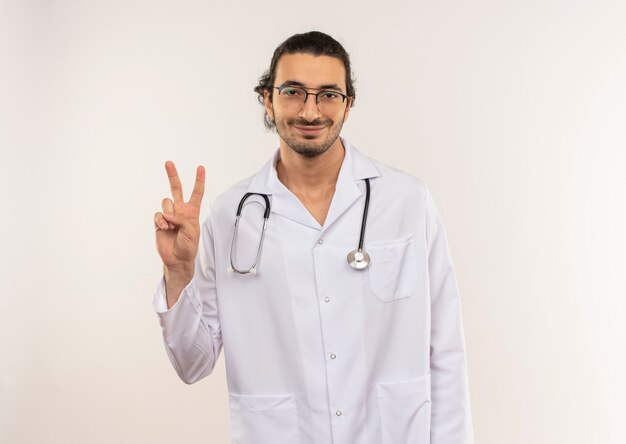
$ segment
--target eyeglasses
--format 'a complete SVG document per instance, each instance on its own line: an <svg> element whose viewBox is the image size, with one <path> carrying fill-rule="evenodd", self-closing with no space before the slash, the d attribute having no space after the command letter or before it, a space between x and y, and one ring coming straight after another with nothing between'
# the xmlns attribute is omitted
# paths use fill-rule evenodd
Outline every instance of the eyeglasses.
<svg viewBox="0 0 626 444"><path fill-rule="evenodd" d="M316 104L320 112L329 114L335 112L344 103L346 99L350 97L340 92L333 90L326 90L322 89L315 93L309 92L304 88L286 85L273 88L278 90L278 97L281 103L287 110L292 111L298 110L303 106L310 95L315 97Z"/></svg>

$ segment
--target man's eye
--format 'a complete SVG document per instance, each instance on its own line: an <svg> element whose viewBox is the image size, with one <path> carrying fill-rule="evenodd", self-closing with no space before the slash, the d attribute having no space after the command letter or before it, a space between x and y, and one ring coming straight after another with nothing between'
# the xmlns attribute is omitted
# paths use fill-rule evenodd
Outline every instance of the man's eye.
<svg viewBox="0 0 626 444"><path fill-rule="evenodd" d="M302 92L301 91L297 89L287 88L288 89L283 89L282 93L287 96L301 96L302 94Z"/></svg>
<svg viewBox="0 0 626 444"><path fill-rule="evenodd" d="M335 100L339 98L340 97L339 94L332 91L325 91L321 94L321 98L325 100Z"/></svg>

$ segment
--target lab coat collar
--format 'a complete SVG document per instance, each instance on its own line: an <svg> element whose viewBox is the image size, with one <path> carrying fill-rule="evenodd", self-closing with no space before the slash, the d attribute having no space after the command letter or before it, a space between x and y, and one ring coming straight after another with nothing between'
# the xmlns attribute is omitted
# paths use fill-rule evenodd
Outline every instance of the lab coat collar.
<svg viewBox="0 0 626 444"><path fill-rule="evenodd" d="M338 177L335 193L326 219L323 228L313 217L295 195L282 184L278 178L275 166L280 154L278 149L273 156L255 176L248 188L247 192L271 195L271 201L272 213L278 214L309 227L322 231L327 229L352 205L365 193L357 185L357 181L380 176L380 172L371 159L361 153L346 140L341 138L345 151L344 159Z"/></svg>

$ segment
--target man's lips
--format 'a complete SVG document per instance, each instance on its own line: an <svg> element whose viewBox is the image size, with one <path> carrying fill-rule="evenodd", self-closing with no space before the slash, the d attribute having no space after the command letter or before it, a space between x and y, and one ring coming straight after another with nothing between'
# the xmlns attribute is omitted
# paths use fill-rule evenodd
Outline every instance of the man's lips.
<svg viewBox="0 0 626 444"><path fill-rule="evenodd" d="M316 135L320 133L325 127L326 126L304 126L294 125L294 126L297 130L303 134L310 135Z"/></svg>

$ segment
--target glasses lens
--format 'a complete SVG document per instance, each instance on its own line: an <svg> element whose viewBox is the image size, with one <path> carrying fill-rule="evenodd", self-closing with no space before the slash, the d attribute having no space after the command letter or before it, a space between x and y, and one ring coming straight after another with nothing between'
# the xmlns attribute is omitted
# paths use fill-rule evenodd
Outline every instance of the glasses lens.
<svg viewBox="0 0 626 444"><path fill-rule="evenodd" d="M279 97L284 106L289 109L296 109L300 108L303 104L305 99L306 94L304 90L297 88L285 87L287 88L279 88Z"/></svg>
<svg viewBox="0 0 626 444"><path fill-rule="evenodd" d="M344 100L344 97L336 91L329 90L319 91L318 98L318 105L320 112L325 113L331 113L335 111L340 107Z"/></svg>

